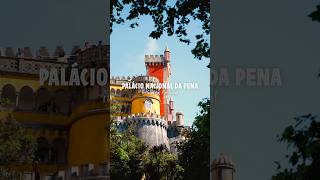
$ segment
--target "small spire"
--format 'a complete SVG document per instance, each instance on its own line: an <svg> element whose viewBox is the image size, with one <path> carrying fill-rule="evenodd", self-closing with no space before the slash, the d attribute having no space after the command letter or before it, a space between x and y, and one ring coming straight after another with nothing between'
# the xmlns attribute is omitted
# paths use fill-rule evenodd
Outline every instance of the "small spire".
<svg viewBox="0 0 320 180"><path fill-rule="evenodd" d="M170 50L166 44L165 52L170 52Z"/></svg>

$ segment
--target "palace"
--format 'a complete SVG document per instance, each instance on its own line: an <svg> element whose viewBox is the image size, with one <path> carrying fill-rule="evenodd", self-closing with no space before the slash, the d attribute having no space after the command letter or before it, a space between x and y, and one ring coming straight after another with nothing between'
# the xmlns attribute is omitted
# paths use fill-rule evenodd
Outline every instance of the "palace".
<svg viewBox="0 0 320 180"><path fill-rule="evenodd" d="M146 75L125 78L115 77L110 78L104 87L98 83L76 86L68 86L62 83L49 83L50 75L41 74L40 70L46 69L49 73L51 69L64 70L63 79L70 79L72 69L77 69L81 72L86 69L97 71L103 67L109 74L109 66L110 56L109 47L100 43L96 45L87 44L82 48L75 46L68 56L62 47L58 46L51 56L47 47L41 47L35 53L28 47L16 51L12 48L0 49L0 97L10 101L9 107L12 111L12 116L29 132L37 138L38 148L36 152L36 159L32 164L22 165L15 165L11 167L23 173L22 180L32 180L39 175L41 180L58 179L70 180L75 179L98 179L102 180L109 179L109 171L110 163L108 131L112 117L113 123L119 131L125 131L129 124L135 124L137 132L137 136L147 143L150 147L164 144L171 152L176 152L176 144L184 140L183 131L188 128L184 126L183 112L174 112L174 104L173 97L168 97L169 89L164 88L134 89L127 88L122 84L133 82L142 84L151 83L164 84L169 83L170 69L170 50L166 48L163 55L145 55ZM79 78L90 83L89 72ZM118 107L115 111L110 112L109 103ZM0 110L0 117L4 117L6 112Z"/></svg>
<svg viewBox="0 0 320 180"><path fill-rule="evenodd" d="M95 69L104 68L109 69L109 47L100 43L96 45L89 45L87 42L85 48L74 47L70 54L72 54L67 56L63 48L58 46L52 56L46 47L41 47L34 55L31 49L27 47L20 49L16 52L13 48L0 49L0 92L1 98L9 99L11 103L8 106L13 109L12 116L24 127L37 138L38 146L36 154L36 160L33 164L25 165L15 165L14 168L22 172L24 180L32 180L39 175L41 180L54 179L109 179L108 174L109 169L108 136L110 117L109 109L107 105L108 88L96 84L91 86L50 86L48 83L40 84L39 73L40 69L65 69L69 73L71 68L78 68L79 70L92 68ZM68 79L70 75L66 73ZM4 112L0 112L2 117Z"/></svg>
<svg viewBox="0 0 320 180"><path fill-rule="evenodd" d="M185 139L182 135L184 130L188 128L184 126L184 119L182 111L174 113L174 102L172 97L168 97L170 87L169 78L171 74L170 65L170 56L171 52L167 46L163 55L145 55L146 75L143 75L131 77L111 77L110 84L110 88L111 104L117 105L116 111L112 112L113 122L119 131L125 131L130 124L134 124L136 130L137 136L147 143L151 147L153 146L164 145L173 152L176 152L176 144Z"/></svg>

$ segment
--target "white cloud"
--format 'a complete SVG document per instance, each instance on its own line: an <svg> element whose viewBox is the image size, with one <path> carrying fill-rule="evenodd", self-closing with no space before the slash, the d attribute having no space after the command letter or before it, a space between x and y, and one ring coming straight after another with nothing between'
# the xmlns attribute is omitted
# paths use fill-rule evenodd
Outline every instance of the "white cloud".
<svg viewBox="0 0 320 180"><path fill-rule="evenodd" d="M138 75L145 74L145 68L144 61L145 55L155 55L159 54L159 46L156 39L148 38L146 45L143 50L141 47L141 51L132 54L134 55L126 58L125 57L124 63L125 61L124 65L125 71L131 72L130 74L134 75Z"/></svg>
<svg viewBox="0 0 320 180"><path fill-rule="evenodd" d="M153 54L151 55L158 53L159 49L159 47L157 43L157 40L155 39L149 38L147 44L147 46L145 50L144 54Z"/></svg>

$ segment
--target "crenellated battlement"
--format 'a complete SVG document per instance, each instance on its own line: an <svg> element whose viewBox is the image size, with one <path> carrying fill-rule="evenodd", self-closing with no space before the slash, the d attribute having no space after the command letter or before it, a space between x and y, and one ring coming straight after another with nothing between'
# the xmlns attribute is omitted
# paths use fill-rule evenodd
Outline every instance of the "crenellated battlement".
<svg viewBox="0 0 320 180"><path fill-rule="evenodd" d="M150 65L153 64L155 65L165 63L165 60L163 55L145 55L145 63Z"/></svg>
<svg viewBox="0 0 320 180"><path fill-rule="evenodd" d="M32 74L38 74L40 68L44 68L48 69L53 68L65 68L76 62L79 64L87 64L93 61L100 62L101 56L104 61L109 55L107 46L103 45L99 41L99 45L94 45L90 46L86 44L86 46L82 49L78 46L74 46L70 53L68 55L62 46L57 46L51 54L46 46L42 46L38 49L34 51L29 47L19 48L15 49L11 47L0 48L0 71L7 72L12 72Z"/></svg>
<svg viewBox="0 0 320 180"><path fill-rule="evenodd" d="M132 79L129 75L128 77L122 76L110 76L112 77L109 79L113 80L131 80Z"/></svg>
<svg viewBox="0 0 320 180"><path fill-rule="evenodd" d="M118 125L131 124L144 124L155 125L163 127L166 129L168 126L168 125L164 118L159 115L152 113L138 113L136 114L132 114L126 117L122 117L118 116L114 118L114 124L118 126Z"/></svg>
<svg viewBox="0 0 320 180"><path fill-rule="evenodd" d="M64 50L63 46L56 46L56 47L51 54L49 50L46 46L40 46L38 49L34 50L33 51L30 47L18 48L15 49L11 47L0 48L0 57L19 58L41 59L54 59L59 57L75 55L74 54L78 51L82 49L79 48L79 46L74 46L72 50L70 51L69 55L66 54L68 53Z"/></svg>
<svg viewBox="0 0 320 180"><path fill-rule="evenodd" d="M153 76L145 76L141 75L139 76L131 76L133 77L127 76L128 77L122 76L111 76L110 80L110 84L113 85L120 85L120 86L124 83L129 83L127 82L134 81L136 83L159 83L159 79Z"/></svg>
<svg viewBox="0 0 320 180"><path fill-rule="evenodd" d="M160 62L164 61L163 55L145 55L145 61L148 62Z"/></svg>
<svg viewBox="0 0 320 180"><path fill-rule="evenodd" d="M132 79L134 82L141 83L159 83L159 79L153 76L138 76Z"/></svg>

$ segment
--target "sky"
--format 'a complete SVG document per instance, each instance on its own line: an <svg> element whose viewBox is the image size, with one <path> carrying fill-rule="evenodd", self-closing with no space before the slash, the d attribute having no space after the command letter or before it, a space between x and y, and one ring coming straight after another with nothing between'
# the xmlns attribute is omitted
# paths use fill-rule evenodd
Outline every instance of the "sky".
<svg viewBox="0 0 320 180"><path fill-rule="evenodd" d="M285 127L294 123L293 117L310 113L319 114L320 100L320 80L317 76L320 69L320 61L319 41L320 23L314 22L306 16L316 9L320 1L293 1L285 0L281 1L273 0L266 1L244 0L242 1L216 1L214 9L215 29L213 33L215 62L217 67L226 67L230 69L238 67L245 68L251 67L268 68L275 67L280 69L282 86L278 87L250 87L246 86L240 87L233 86L225 87L215 86L214 90L217 96L211 123L212 132L211 141L211 158L215 157L222 152L231 157L236 164L236 180L268 180L275 174L276 166L273 161L279 161L286 166L286 145L278 142L276 137L283 131Z"/></svg>
<svg viewBox="0 0 320 180"><path fill-rule="evenodd" d="M16 49L19 47L30 46L34 52L41 46L47 46L52 54L57 46L63 46L68 54L74 45L83 46L86 41L94 43L98 43L100 40L106 43L108 42L106 30L106 23L107 19L106 14L107 1L93 0L89 1L83 0L49 0L45 1L33 0L24 1L16 0L2 0L0 8L0 20L1 24L0 33L0 47L12 47Z"/></svg>
<svg viewBox="0 0 320 180"><path fill-rule="evenodd" d="M141 25L135 29L131 29L128 24L122 25L115 25L110 38L111 48L111 57L110 70L112 76L129 76L146 75L146 70L144 62L144 56L149 54L154 55L162 55L167 45L171 52L171 71L170 82L174 83L179 82L183 83L188 82L198 83L199 89L174 89L171 93L174 103L175 112L179 111L184 113L185 125L191 125L199 109L197 106L198 102L205 98L209 98L210 94L209 79L210 68L205 67L209 64L209 59L198 60L193 57L190 50L194 47L193 44L187 45L181 42L174 36L164 36L157 40L149 37L149 33L153 30L153 23L151 19L147 17L140 18ZM189 33L190 37L199 31L201 27L197 23L193 23Z"/></svg>

